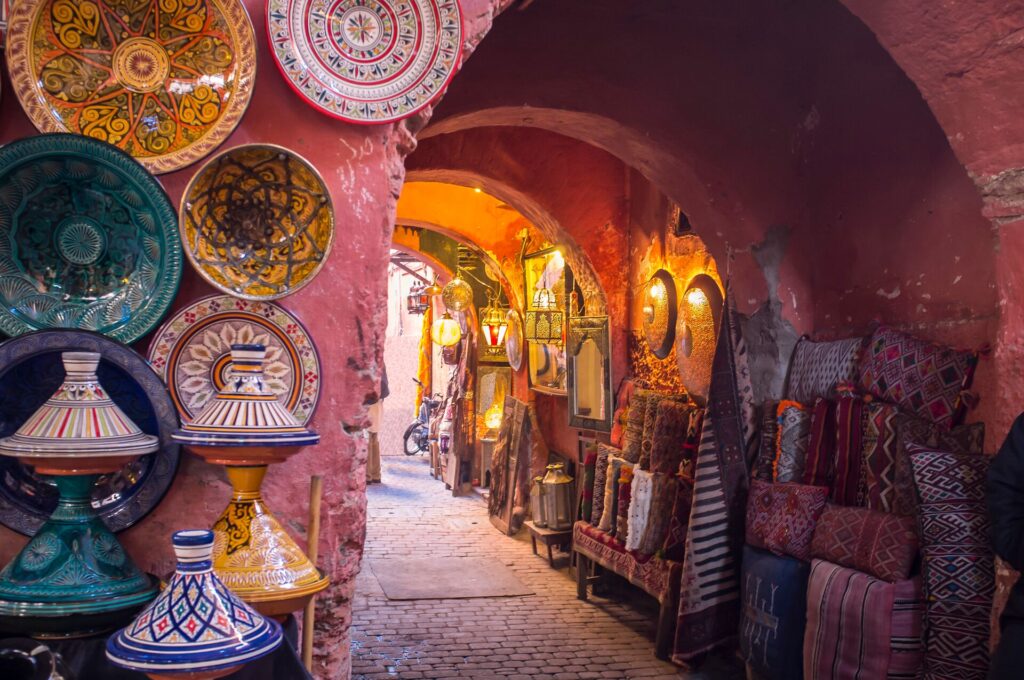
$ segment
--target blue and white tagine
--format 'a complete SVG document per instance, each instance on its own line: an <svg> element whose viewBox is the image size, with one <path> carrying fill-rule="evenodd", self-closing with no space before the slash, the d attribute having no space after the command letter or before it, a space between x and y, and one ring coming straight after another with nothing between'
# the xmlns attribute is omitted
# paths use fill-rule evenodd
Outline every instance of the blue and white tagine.
<svg viewBox="0 0 1024 680"><path fill-rule="evenodd" d="M235 672L242 666L275 650L282 641L282 632L279 623L262 616L232 593L212 572L213 532L208 530L187 530L174 533L173 543L177 558L177 568L167 587L130 625L114 634L107 642L107 657L116 665L145 673L152 678L182 678L210 680Z"/></svg>

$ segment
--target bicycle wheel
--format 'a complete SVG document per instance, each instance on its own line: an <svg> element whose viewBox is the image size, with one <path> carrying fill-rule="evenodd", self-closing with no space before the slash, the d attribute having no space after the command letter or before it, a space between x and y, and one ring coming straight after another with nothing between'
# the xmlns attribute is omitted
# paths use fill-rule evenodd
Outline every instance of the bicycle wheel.
<svg viewBox="0 0 1024 680"><path fill-rule="evenodd" d="M424 424L417 422L413 422L406 430L403 436L404 453L409 456L418 454L421 450L420 441L422 437L421 432Z"/></svg>

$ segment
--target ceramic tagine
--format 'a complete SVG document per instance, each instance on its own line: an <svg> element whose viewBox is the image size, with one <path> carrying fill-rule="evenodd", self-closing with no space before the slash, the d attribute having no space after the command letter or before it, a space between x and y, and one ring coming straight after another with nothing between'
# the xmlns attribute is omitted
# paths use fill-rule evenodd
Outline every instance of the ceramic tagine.
<svg viewBox="0 0 1024 680"><path fill-rule="evenodd" d="M156 596L156 583L136 566L93 509L90 496L97 475L115 472L137 457L157 450L158 438L143 433L108 396L95 375L101 354L90 352L66 352L61 355L67 376L58 390L11 436L0 440L0 454L13 456L43 475L51 475L60 495L57 507L19 554L0 573L0 629L28 633L38 636L85 634L122 624Z"/></svg>
<svg viewBox="0 0 1024 680"><path fill-rule="evenodd" d="M145 673L151 678L187 678L191 680L208 680L234 673L244 664L271 653L282 642L282 631L278 623L259 614L228 589L212 572L213 532L206 530L187 530L174 533L173 544L177 559L176 571L165 589L132 623L109 638L106 653L109 660L116 665Z"/></svg>
<svg viewBox="0 0 1024 680"><path fill-rule="evenodd" d="M303 427L268 388L263 376L264 345L231 345L232 368L224 387L193 420L173 435L174 439L212 463L225 465L228 478L233 487L233 498L213 527L215 537L213 565L217 577L234 592L264 615L281 616L301 608L318 592L326 588L329 582L316 568L270 512L261 496L260 489L268 464L282 462L305 446L318 443L320 435Z"/></svg>

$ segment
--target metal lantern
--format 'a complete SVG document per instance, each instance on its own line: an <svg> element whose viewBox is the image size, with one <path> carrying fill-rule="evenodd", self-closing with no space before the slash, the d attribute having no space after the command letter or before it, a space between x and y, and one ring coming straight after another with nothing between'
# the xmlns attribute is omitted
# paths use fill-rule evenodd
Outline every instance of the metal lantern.
<svg viewBox="0 0 1024 680"><path fill-rule="evenodd" d="M410 314L424 314L430 307L430 296L425 285L418 283L412 286L407 296L407 309Z"/></svg>
<svg viewBox="0 0 1024 680"><path fill-rule="evenodd" d="M446 308L455 311L462 311L470 307L473 301L473 290L469 283L458 277L457 277L444 286L441 295Z"/></svg>
<svg viewBox="0 0 1024 680"><path fill-rule="evenodd" d="M534 478L533 492L530 497L530 503L531 517L535 526L541 528L547 527L547 523L544 515L545 505L544 499L545 495L545 487L543 483L544 476L538 476Z"/></svg>
<svg viewBox="0 0 1024 680"><path fill-rule="evenodd" d="M496 306L489 306L481 311L481 328L486 345L491 348L503 346L508 327L507 318L507 310L499 308Z"/></svg>
<svg viewBox="0 0 1024 680"><path fill-rule="evenodd" d="M563 311L526 311L525 316L524 338L532 342L562 346L564 339L564 316Z"/></svg>
<svg viewBox="0 0 1024 680"><path fill-rule="evenodd" d="M459 322L452 318L447 310L442 317L434 321L431 328L431 338L434 343L442 347L448 347L453 346L459 343L462 337L462 331Z"/></svg>
<svg viewBox="0 0 1024 680"><path fill-rule="evenodd" d="M551 288L538 288L533 295L533 301L532 308L539 310L549 310L558 309L557 295Z"/></svg>
<svg viewBox="0 0 1024 680"><path fill-rule="evenodd" d="M564 472L564 464L554 464L546 466L547 472L541 485L543 489L542 496L543 514L547 527L553 530L565 530L572 527L574 518L573 478Z"/></svg>

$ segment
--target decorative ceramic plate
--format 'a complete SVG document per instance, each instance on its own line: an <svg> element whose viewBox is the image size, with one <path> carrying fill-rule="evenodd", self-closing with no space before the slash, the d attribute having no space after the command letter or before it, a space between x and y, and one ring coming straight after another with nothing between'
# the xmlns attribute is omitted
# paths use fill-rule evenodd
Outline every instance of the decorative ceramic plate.
<svg viewBox="0 0 1024 680"><path fill-rule="evenodd" d="M146 433L159 437L161 446L157 452L140 458L113 475L102 475L93 490L92 503L111 530L120 531L142 519L159 503L174 478L179 458L179 448L170 437L178 426L177 412L163 382L142 357L128 347L97 334L74 330L47 330L23 335L0 344L0 437L9 436L43 404L61 384L65 373L60 354L66 351L100 352L101 359L97 373L101 383L121 410ZM13 458L0 455L0 523L22 534L33 535L55 508L58 495L53 484Z"/></svg>
<svg viewBox="0 0 1024 680"><path fill-rule="evenodd" d="M326 114L355 123L385 123L408 117L428 105L441 94L460 64L462 45L462 18L458 0L267 0L267 25L273 56L290 85L313 106Z"/></svg>
<svg viewBox="0 0 1024 680"><path fill-rule="evenodd" d="M316 169L303 158L284 148L271 145L254 144L227 149L211 159L192 179L183 195L180 213L180 231L187 255L201 276L223 292L249 300L273 300L291 294L311 281L322 267L330 251L334 236L334 217L328 189Z"/></svg>
<svg viewBox="0 0 1024 680"><path fill-rule="evenodd" d="M172 398L184 421L190 422L224 386L231 364L230 345L235 344L263 344L267 349L264 372L270 390L279 397L300 423L307 424L315 411L321 386L321 371L317 351L308 332L292 314L274 303L242 300L228 296L212 296L197 301L166 322L153 338L149 353L150 363L167 384Z"/></svg>
<svg viewBox="0 0 1024 680"><path fill-rule="evenodd" d="M60 327L97 331L128 344L148 333L163 317L177 292L182 270L181 246L176 231L174 209L158 181L130 156L108 144L78 135L53 133L19 140L0 147L0 332L13 336L32 330Z"/></svg>
<svg viewBox="0 0 1024 680"><path fill-rule="evenodd" d="M71 131L114 144L139 159L151 172L161 173L179 169L209 154L238 124L248 104L255 78L256 58L254 30L241 0L39 0L14 3L7 36L6 55L13 87L31 121L43 132Z"/></svg>

